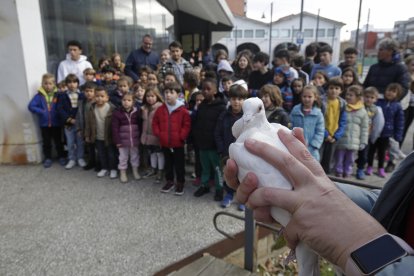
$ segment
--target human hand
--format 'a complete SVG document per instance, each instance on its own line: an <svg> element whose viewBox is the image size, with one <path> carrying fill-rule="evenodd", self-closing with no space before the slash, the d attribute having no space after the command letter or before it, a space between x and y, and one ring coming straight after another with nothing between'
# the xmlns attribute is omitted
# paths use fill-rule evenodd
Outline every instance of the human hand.
<svg viewBox="0 0 414 276"><path fill-rule="evenodd" d="M302 142L293 135L279 130L278 135L287 148L290 154L281 151L262 142L250 140L245 141L245 146L251 153L259 156L274 166L287 178L294 188L293 190L288 190L266 187L258 187L258 182L254 173L249 173L238 188L236 198L242 203L246 203L249 208L253 209L257 220L264 221L272 220L269 209L276 206L289 211L292 215L291 219L285 228L284 235L290 248L295 248L299 241L302 241L319 254L328 260L344 269L351 252L367 242L387 232L376 220L356 205L331 182L318 162L308 152ZM237 165L230 159L227 164L227 171L225 175L230 185L234 187L234 172L237 172Z"/></svg>
<svg viewBox="0 0 414 276"><path fill-rule="evenodd" d="M366 144L360 144L359 147L359 151L362 151L364 148L365 150Z"/></svg>

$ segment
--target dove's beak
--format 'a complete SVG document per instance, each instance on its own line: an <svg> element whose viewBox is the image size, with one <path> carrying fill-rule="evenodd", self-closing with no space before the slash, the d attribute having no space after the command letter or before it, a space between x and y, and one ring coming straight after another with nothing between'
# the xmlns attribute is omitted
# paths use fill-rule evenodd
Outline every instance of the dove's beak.
<svg viewBox="0 0 414 276"><path fill-rule="evenodd" d="M253 115L251 114L244 114L243 117L244 122L249 122L253 117Z"/></svg>

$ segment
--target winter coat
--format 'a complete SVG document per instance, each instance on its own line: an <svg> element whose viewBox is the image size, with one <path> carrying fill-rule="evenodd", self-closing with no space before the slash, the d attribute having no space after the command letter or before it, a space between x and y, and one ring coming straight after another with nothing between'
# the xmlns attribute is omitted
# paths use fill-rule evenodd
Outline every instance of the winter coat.
<svg viewBox="0 0 414 276"><path fill-rule="evenodd" d="M32 113L36 114L38 118L38 122L40 127L58 127L62 126L61 122L59 119L56 108L57 104L58 95L57 94L57 88L54 89L50 96L42 87L38 89L38 92L29 103L28 108ZM47 98L51 98L50 99L48 104Z"/></svg>
<svg viewBox="0 0 414 276"><path fill-rule="evenodd" d="M88 60L87 62L87 57L81 54L79 60L76 61L72 60L70 54L66 54L66 59L60 62L57 72L57 81L58 83L64 80L68 74L72 73L76 75L78 77L79 81L79 85L83 85L85 82L83 75L83 71L88 68L93 68L90 62Z"/></svg>
<svg viewBox="0 0 414 276"><path fill-rule="evenodd" d="M365 107L367 111L369 119L369 142L373 144L374 144L378 138L379 138L383 129L385 122L384 115L381 107L374 105L370 107Z"/></svg>
<svg viewBox="0 0 414 276"><path fill-rule="evenodd" d="M135 82L137 82L139 78L138 73L142 66L149 66L153 70L157 70L157 67L160 62L159 60L159 56L155 53L151 51L149 53L145 51L141 48L135 50L130 53L125 62L125 74L131 77L134 81Z"/></svg>
<svg viewBox="0 0 414 276"><path fill-rule="evenodd" d="M134 147L138 147L140 139L141 112L141 111L134 107L129 113L123 108L116 109L113 113L112 120L112 133L113 141L115 145L121 145L121 147L128 147L126 148Z"/></svg>
<svg viewBox="0 0 414 276"><path fill-rule="evenodd" d="M91 104L89 109L85 112L85 127L84 131L85 141L87 140L91 143L95 143L96 139L97 131L97 126L95 114L95 110L96 104L94 103L92 104ZM110 106L110 107L106 116L105 119L104 133L105 133L104 141L106 146L108 146L113 143L111 142L113 141L112 136L112 118L115 107L111 104L109 102Z"/></svg>
<svg viewBox="0 0 414 276"><path fill-rule="evenodd" d="M117 108L121 108L122 106L122 97L123 97L122 93L118 90L117 89L109 92L108 91L109 97L109 101Z"/></svg>
<svg viewBox="0 0 414 276"><path fill-rule="evenodd" d="M62 125L71 126L72 124L68 122L71 119L76 119L77 112L79 107L79 103L84 100L85 97L83 93L78 93L78 107L74 108L72 108L71 100L70 99L68 95L68 91L64 91L66 92L57 93L58 98L57 99L57 103L56 108L59 119Z"/></svg>
<svg viewBox="0 0 414 276"><path fill-rule="evenodd" d="M364 107L359 109L350 111L346 111L347 113L347 122L345 132L341 139L338 140L337 145L337 149L342 149L358 151L360 149L360 145L368 145L369 127L369 120L367 112Z"/></svg>
<svg viewBox="0 0 414 276"><path fill-rule="evenodd" d="M341 76L342 72L340 68L331 64L325 65L318 64L314 64L310 75L310 79L313 79L315 73L319 71L322 71L330 78L337 76Z"/></svg>
<svg viewBox="0 0 414 276"><path fill-rule="evenodd" d="M211 103L207 103L205 99L199 106L195 118L193 135L194 139L194 143L202 150L216 150L217 148L215 140L214 133L218 118L222 112L226 110L226 105L223 99L217 96Z"/></svg>
<svg viewBox="0 0 414 276"><path fill-rule="evenodd" d="M280 107L276 107L267 118L268 122L271 123L277 123L285 126L289 128L290 128L290 119L288 114L284 109Z"/></svg>
<svg viewBox="0 0 414 276"><path fill-rule="evenodd" d="M153 145L158 146L160 145L159 140L159 138L153 134L152 125L153 120L156 110L163 105L162 104L161 102L157 102L153 105L152 105L150 109L146 106L142 107L142 119L143 123L142 126L141 143L144 145Z"/></svg>
<svg viewBox="0 0 414 276"><path fill-rule="evenodd" d="M231 105L227 110L223 111L218 118L214 133L216 146L217 146L217 152L222 156L229 156L228 150L231 143L235 142L236 138L232 135L232 127L235 122L243 116L243 111L236 114L232 113Z"/></svg>
<svg viewBox="0 0 414 276"><path fill-rule="evenodd" d="M397 101L390 102L383 99L379 99L376 104L382 108L383 113L385 121L384 127L381 133L381 137L393 137L397 142L401 142L403 138L404 122L404 113L402 109L401 104Z"/></svg>
<svg viewBox="0 0 414 276"><path fill-rule="evenodd" d="M152 123L152 129L155 136L159 137L161 147L172 148L176 148L183 147L186 139L190 131L190 124L191 126L190 116L188 110L182 105L174 110L170 114L167 107L165 103L160 107L158 108L154 115Z"/></svg>
<svg viewBox="0 0 414 276"><path fill-rule="evenodd" d="M92 103L93 102L88 102L86 98L83 99L83 100L78 103L79 104L78 109L76 116L76 129L81 132L82 137L84 137L84 131L86 123L86 114L91 107Z"/></svg>
<svg viewBox="0 0 414 276"><path fill-rule="evenodd" d="M405 65L399 62L387 62L379 61L378 63L374 64L370 67L366 77L363 84L364 89L370 86L373 86L377 88L380 94L380 98L383 98L386 88L390 83L399 83L403 88L403 92L401 96L401 100L408 92L410 78L409 74Z"/></svg>
<svg viewBox="0 0 414 276"><path fill-rule="evenodd" d="M291 123L292 127L298 127L303 128L305 140L307 143L307 147L309 151L315 159L319 161L320 157L319 150L324 140L325 125L324 118L321 110L317 107L313 107L309 114L305 115L302 110L302 104L297 104L299 105L294 106L290 114Z"/></svg>
<svg viewBox="0 0 414 276"><path fill-rule="evenodd" d="M339 97L338 98L340 102L340 115L338 124L338 128L335 132L333 136L337 142L344 134L347 121L346 104L345 100ZM327 97L323 97L322 103L322 107L321 109L323 114L325 115L327 106ZM329 132L325 129L325 138L329 136Z"/></svg>

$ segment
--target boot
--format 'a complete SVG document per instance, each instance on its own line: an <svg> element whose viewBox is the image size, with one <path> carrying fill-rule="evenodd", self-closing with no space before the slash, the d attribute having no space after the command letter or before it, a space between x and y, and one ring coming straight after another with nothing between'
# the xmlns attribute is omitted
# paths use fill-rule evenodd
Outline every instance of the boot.
<svg viewBox="0 0 414 276"><path fill-rule="evenodd" d="M140 180L141 178L141 177L138 171L138 167L134 167L132 168L134 179L136 180Z"/></svg>
<svg viewBox="0 0 414 276"><path fill-rule="evenodd" d="M128 181L126 170L120 170L120 181L123 183L127 183Z"/></svg>
<svg viewBox="0 0 414 276"><path fill-rule="evenodd" d="M159 169L157 173L156 179L156 183L158 183L162 181L164 177L164 170Z"/></svg>

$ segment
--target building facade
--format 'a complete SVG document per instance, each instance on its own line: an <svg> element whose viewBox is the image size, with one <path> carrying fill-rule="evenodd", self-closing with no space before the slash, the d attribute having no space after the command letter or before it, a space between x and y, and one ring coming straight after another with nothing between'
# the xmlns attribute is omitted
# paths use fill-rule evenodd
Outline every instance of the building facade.
<svg viewBox="0 0 414 276"><path fill-rule="evenodd" d="M392 37L397 40L404 49L414 49L414 17L412 17L407 20L403 21L396 21L394 24L393 32Z"/></svg>

